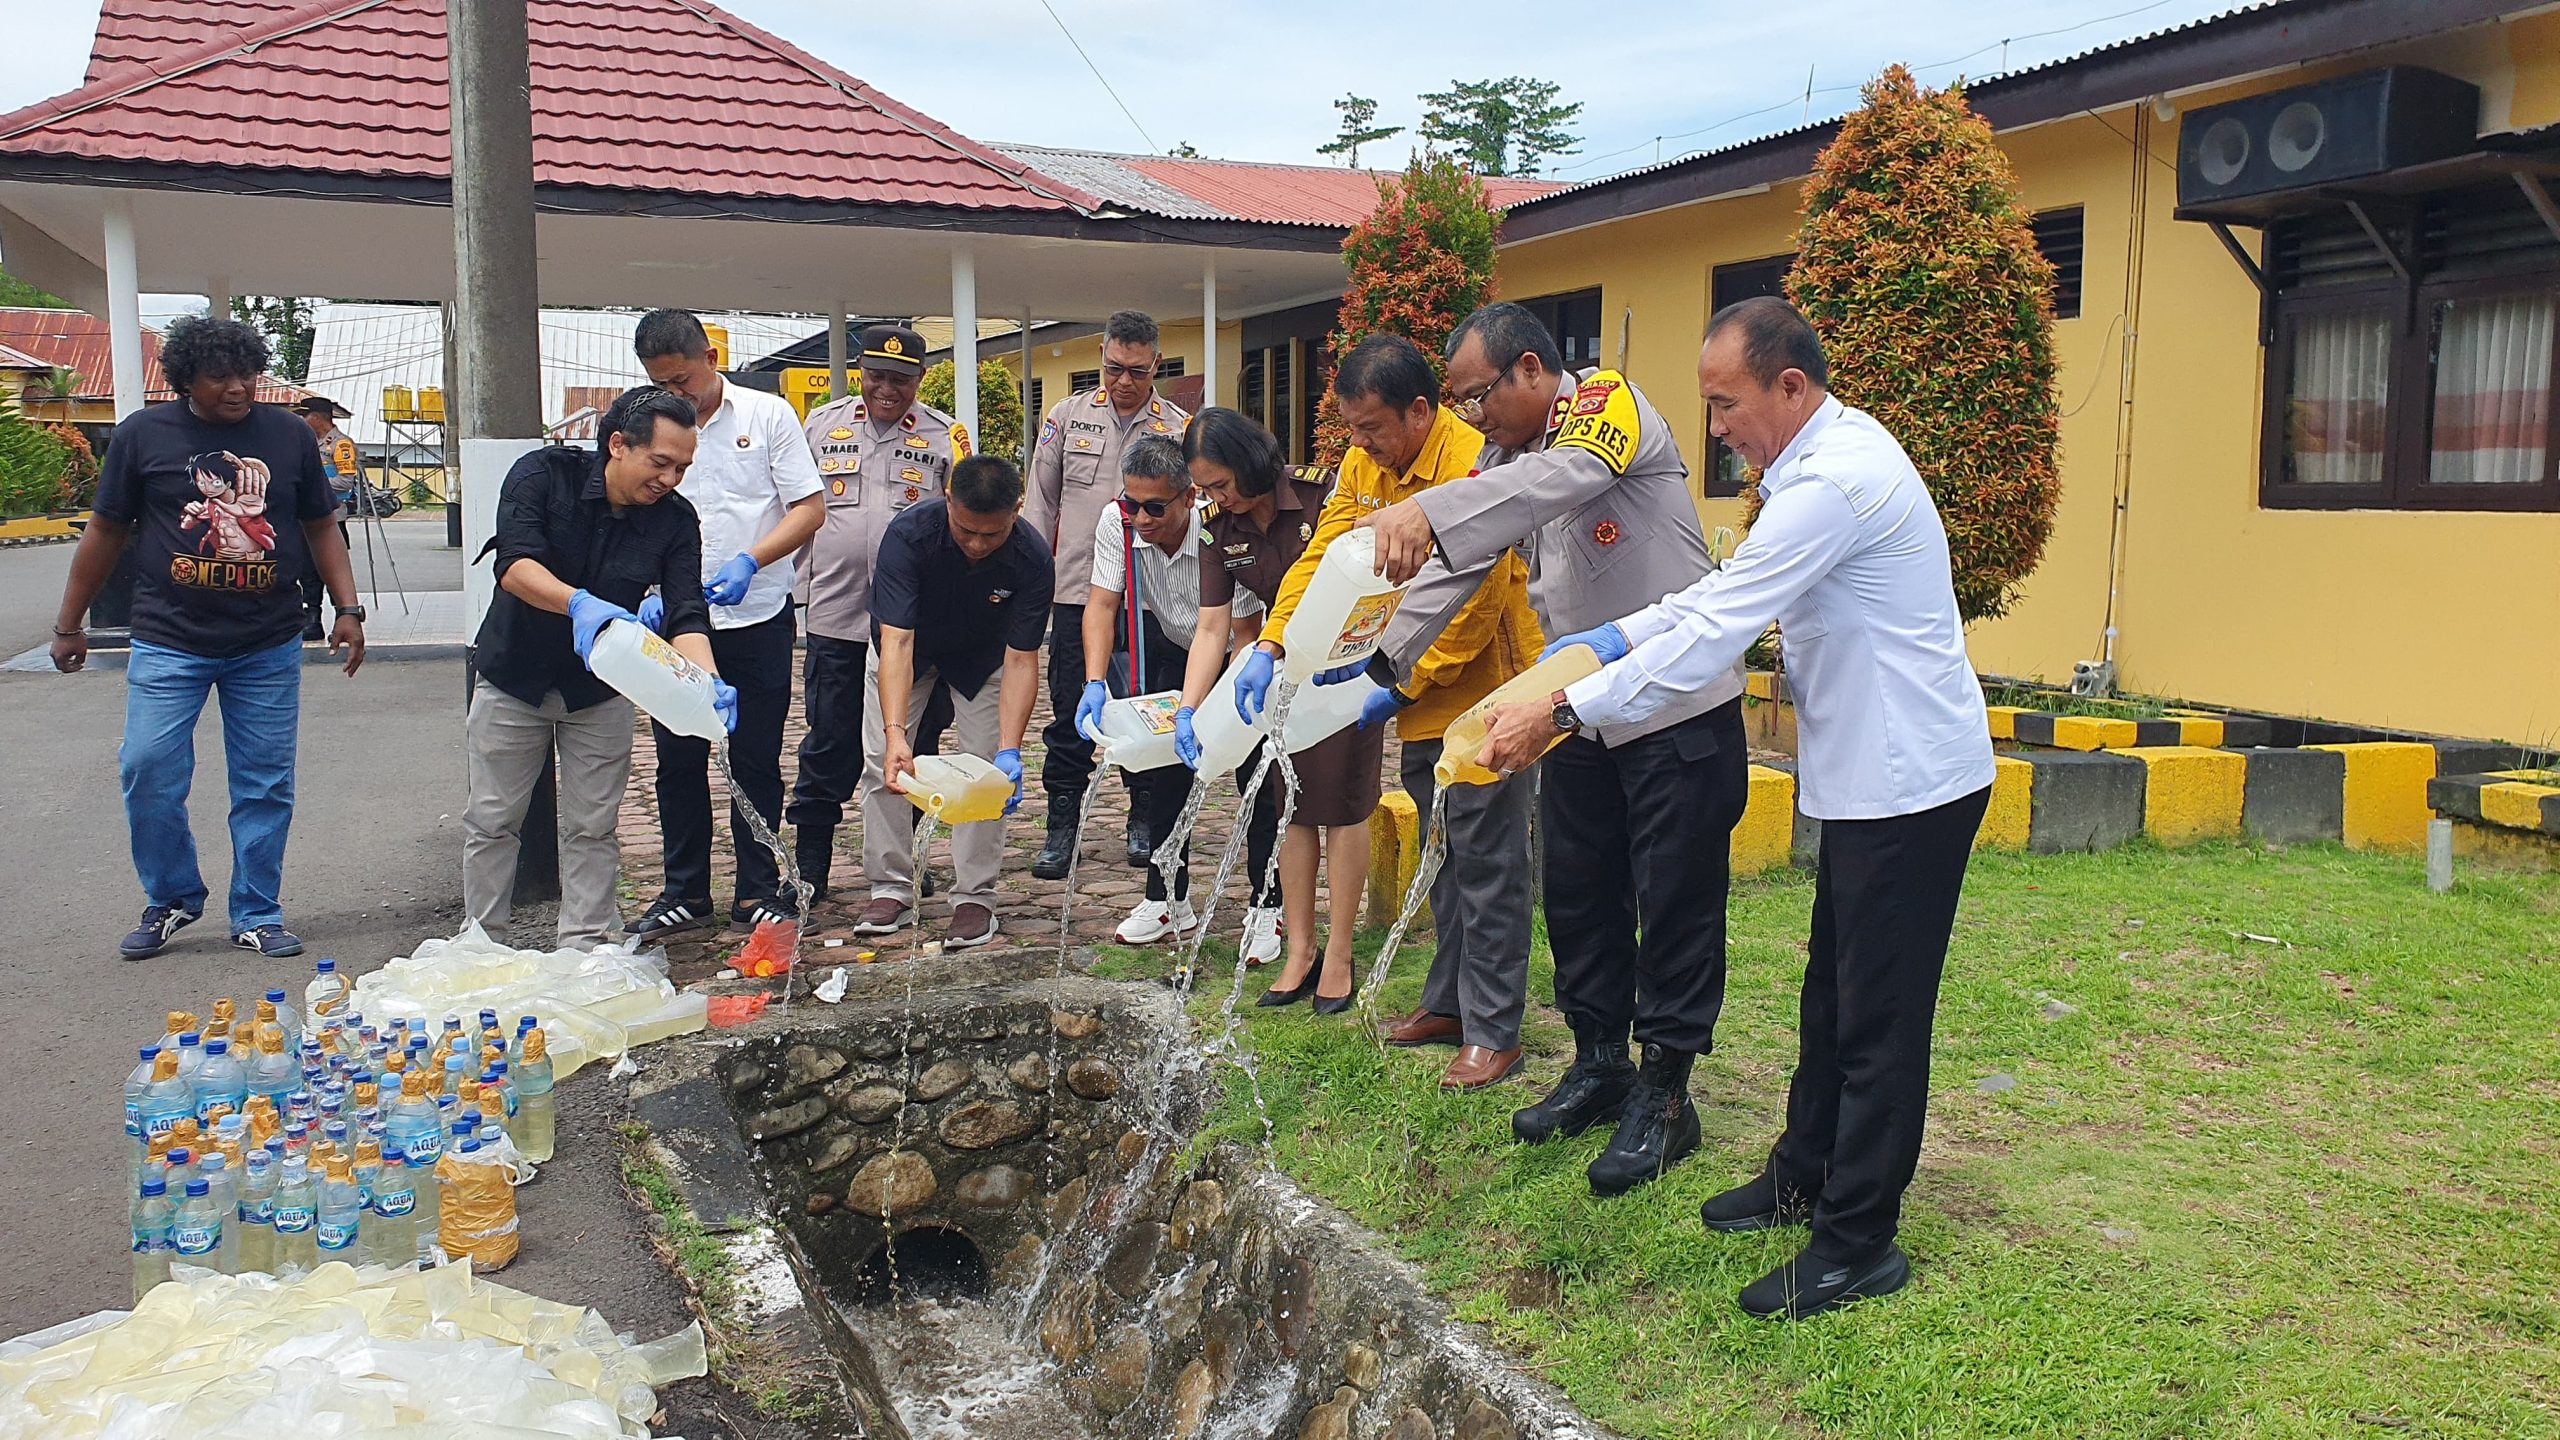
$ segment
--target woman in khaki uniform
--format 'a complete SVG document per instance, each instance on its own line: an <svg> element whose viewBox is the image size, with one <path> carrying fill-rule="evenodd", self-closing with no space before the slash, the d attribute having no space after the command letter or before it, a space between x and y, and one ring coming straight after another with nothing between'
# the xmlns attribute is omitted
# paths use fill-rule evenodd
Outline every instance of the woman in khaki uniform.
<svg viewBox="0 0 2560 1440"><path fill-rule="evenodd" d="M1265 428L1232 409L1212 406L1190 422L1183 448L1194 481L1216 502L1207 519L1198 626L1176 730L1186 761L1196 762L1199 747L1191 732L1193 711L1202 703L1234 704L1233 696L1210 694L1220 674L1233 594L1242 587L1270 606L1310 541L1333 480L1324 472L1290 472L1278 440ZM1287 956L1280 977L1258 1003L1281 1007L1311 997L1317 1013L1336 1014L1349 1009L1356 984L1352 950L1369 862L1368 822L1380 799L1384 726L1350 727L1290 758L1299 784L1280 856ZM1326 868L1332 916L1319 975L1314 952L1316 876L1321 862Z"/></svg>

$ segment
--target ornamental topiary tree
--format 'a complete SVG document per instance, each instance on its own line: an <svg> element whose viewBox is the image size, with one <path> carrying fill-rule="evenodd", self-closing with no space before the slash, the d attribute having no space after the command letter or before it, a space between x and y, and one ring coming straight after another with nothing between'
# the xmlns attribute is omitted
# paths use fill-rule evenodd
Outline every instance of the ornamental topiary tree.
<svg viewBox="0 0 2560 1440"><path fill-rule="evenodd" d="M1024 409L1019 387L1011 369L1002 360L986 359L979 362L978 421L969 434L973 452L1019 459L1024 432ZM923 403L947 414L956 414L956 365L947 359L927 369L921 380L917 396Z"/></svg>
<svg viewBox="0 0 2560 1440"><path fill-rule="evenodd" d="M1847 117L1807 182L1798 257L1787 288L1826 346L1836 394L1877 417L1901 442L1932 492L1948 532L1960 611L1968 621L2006 614L2049 539L2058 498L2056 368L2051 337L2053 270L2035 244L2008 159L1960 90L1927 91L1899 64L1864 87L1864 108Z"/></svg>
<svg viewBox="0 0 2560 1440"><path fill-rule="evenodd" d="M1494 240L1501 213L1490 206L1481 181L1448 155L1418 155L1400 178L1380 178L1378 208L1350 232L1342 245L1349 281L1329 343L1331 355L1342 355L1371 333L1404 335L1420 346L1440 370L1442 348L1458 321L1493 297ZM1324 371L1314 458L1322 465L1338 465L1350 442L1333 402L1330 363Z"/></svg>
<svg viewBox="0 0 2560 1440"><path fill-rule="evenodd" d="M15 396L0 390L0 518L43 513L57 502L71 462L70 452L58 438L27 418Z"/></svg>

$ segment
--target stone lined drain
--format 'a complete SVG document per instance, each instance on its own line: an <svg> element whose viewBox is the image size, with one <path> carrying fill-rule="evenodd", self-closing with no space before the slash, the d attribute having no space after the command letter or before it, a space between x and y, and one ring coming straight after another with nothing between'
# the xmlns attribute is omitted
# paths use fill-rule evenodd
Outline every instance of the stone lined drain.
<svg viewBox="0 0 2560 1440"><path fill-rule="evenodd" d="M1114 1437L1478 1440L1602 1436L1550 1387L1521 1375L1472 1328L1451 1323L1408 1266L1380 1252L1346 1217L1304 1195L1249 1150L1191 1144L1208 1089L1188 1020L1164 988L1047 976L1051 954L918 961L912 1055L900 976L866 966L843 1003L655 1049L633 1099L695 1211L781 1242L806 1302L770 1325L802 1328L839 1358L847 1406L835 1432L913 1440ZM887 1296L892 1246L899 1292Z"/></svg>

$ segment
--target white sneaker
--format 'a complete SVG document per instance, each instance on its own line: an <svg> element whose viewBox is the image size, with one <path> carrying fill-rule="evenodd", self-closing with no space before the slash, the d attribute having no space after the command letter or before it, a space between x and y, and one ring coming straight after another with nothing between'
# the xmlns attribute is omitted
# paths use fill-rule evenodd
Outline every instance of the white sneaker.
<svg viewBox="0 0 2560 1440"><path fill-rule="evenodd" d="M1115 931L1115 940L1123 944L1142 945L1178 938L1197 926L1197 916L1187 901L1172 903L1151 900L1141 902Z"/></svg>
<svg viewBox="0 0 2560 1440"><path fill-rule="evenodd" d="M1281 931L1283 911L1278 906L1248 907L1244 922L1241 941L1245 963L1249 966L1257 967L1271 963L1281 958L1283 951Z"/></svg>

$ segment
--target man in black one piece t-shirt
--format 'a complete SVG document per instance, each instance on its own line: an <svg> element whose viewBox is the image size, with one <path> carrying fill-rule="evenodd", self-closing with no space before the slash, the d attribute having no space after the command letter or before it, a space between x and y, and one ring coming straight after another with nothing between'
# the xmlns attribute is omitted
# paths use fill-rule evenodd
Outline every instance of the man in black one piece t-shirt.
<svg viewBox="0 0 2560 1440"><path fill-rule="evenodd" d="M88 655L84 616L130 540L136 576L121 773L134 859L147 903L140 924L118 947L128 960L159 953L179 929L199 918L208 899L185 809L194 767L193 733L209 693L220 691L234 856L227 905L233 944L273 958L300 954L303 942L282 924L281 871L294 798L303 626L298 580L315 568L337 607L329 647L352 677L364 658L363 620L345 544L332 518L335 501L311 430L291 413L252 398L269 358L263 338L239 321L189 318L172 325L161 347L161 367L178 398L137 411L118 424L109 444L91 520L78 546L54 629L52 657L59 670L78 671Z"/></svg>

